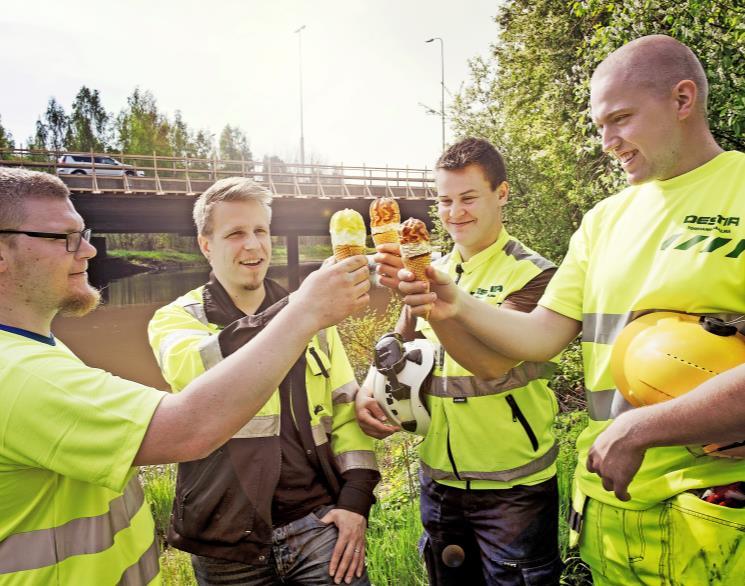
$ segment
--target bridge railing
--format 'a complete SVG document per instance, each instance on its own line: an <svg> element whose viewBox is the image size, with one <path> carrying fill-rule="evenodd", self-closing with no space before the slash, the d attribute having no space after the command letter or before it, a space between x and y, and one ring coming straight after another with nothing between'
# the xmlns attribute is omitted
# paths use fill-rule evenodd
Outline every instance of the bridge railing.
<svg viewBox="0 0 745 586"><path fill-rule="evenodd" d="M20 166L59 175L73 192L174 195L197 195L221 178L232 176L249 177L266 186L278 197L315 198L367 198L389 196L400 198L431 199L435 197L432 170L413 168L290 163L268 159L260 161L186 157L116 153L49 151L25 149L0 149L0 166ZM64 163L61 156L70 154L83 158L87 162ZM104 158L112 158L122 164L107 164L100 162Z"/></svg>

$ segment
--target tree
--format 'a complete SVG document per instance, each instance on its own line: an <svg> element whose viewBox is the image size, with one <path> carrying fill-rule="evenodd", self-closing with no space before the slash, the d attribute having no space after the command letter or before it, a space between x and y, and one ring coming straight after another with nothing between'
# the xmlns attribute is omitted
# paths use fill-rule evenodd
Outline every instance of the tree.
<svg viewBox="0 0 745 586"><path fill-rule="evenodd" d="M62 106L52 97L49 101L45 113L37 120L35 136L29 142L29 148L44 150L44 149L58 151L64 150L65 144L65 138L68 134L69 120Z"/></svg>
<svg viewBox="0 0 745 586"><path fill-rule="evenodd" d="M127 100L127 107L122 110L116 119L115 125L118 138L118 145L120 150L127 153L149 155L155 154L167 156L172 154L172 148L170 140L171 126L166 116L158 110L156 101L152 93L136 88L133 93Z"/></svg>
<svg viewBox="0 0 745 586"><path fill-rule="evenodd" d="M98 90L91 90L83 85L75 97L72 106L72 112L68 120L68 127L65 139L65 146L68 150L86 152L104 152L108 146L108 129L110 116L102 106Z"/></svg>
<svg viewBox="0 0 745 586"><path fill-rule="evenodd" d="M15 148L15 147L12 135L4 128L1 122L1 117L0 120L0 149L11 149ZM0 158L9 158L9 155L4 154L0 152Z"/></svg>
<svg viewBox="0 0 745 586"><path fill-rule="evenodd" d="M219 141L219 156L222 161L231 161L227 163L223 163L225 170L232 171L239 173L253 170L252 154L246 134L237 126L226 125L220 134Z"/></svg>

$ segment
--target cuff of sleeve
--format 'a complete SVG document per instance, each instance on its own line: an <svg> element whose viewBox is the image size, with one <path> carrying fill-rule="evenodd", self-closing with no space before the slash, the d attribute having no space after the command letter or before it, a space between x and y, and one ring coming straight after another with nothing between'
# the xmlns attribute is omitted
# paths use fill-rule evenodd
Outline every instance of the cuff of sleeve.
<svg viewBox="0 0 745 586"><path fill-rule="evenodd" d="M377 480L369 482L365 482L353 481L344 483L337 500L336 507L357 513L367 518L371 507L376 500L372 490L377 482Z"/></svg>
<svg viewBox="0 0 745 586"><path fill-rule="evenodd" d="M582 322L582 312L581 308L565 303L549 295L545 295L538 301L538 305L565 316L580 322Z"/></svg>

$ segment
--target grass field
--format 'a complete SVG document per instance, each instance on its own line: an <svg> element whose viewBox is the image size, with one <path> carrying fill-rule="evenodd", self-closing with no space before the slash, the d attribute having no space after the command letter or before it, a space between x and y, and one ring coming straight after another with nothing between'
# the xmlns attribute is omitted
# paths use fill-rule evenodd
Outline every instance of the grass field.
<svg viewBox="0 0 745 586"><path fill-rule="evenodd" d="M372 583L377 586L416 586L426 584L426 573L418 554L417 543L421 534L416 477L417 461L414 436L400 433L378 444L378 457L383 478L378 488L378 501L371 511L367 536L367 556L368 570ZM560 443L560 453L557 463L561 499L560 542L564 559L569 561L561 584L577 586L591 583L585 569L567 549L568 532L565 520L571 477L576 461L574 446L577 434L586 426L587 418L583 412L572 412L559 415L556 425L557 436ZM141 475L146 495L156 521L157 530L162 539L168 522L175 486L175 466L154 466L141 469ZM163 584L170 586L195 586L189 555L172 548L164 547L161 557Z"/></svg>

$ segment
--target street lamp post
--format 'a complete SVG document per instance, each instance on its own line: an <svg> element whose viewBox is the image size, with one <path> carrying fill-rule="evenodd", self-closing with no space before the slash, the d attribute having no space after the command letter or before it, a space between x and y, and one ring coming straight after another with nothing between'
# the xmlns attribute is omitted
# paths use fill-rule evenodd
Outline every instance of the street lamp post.
<svg viewBox="0 0 745 586"><path fill-rule="evenodd" d="M299 64L299 84L300 106L300 155L301 163L303 166L305 161L304 156L304 128L303 105L303 82L302 59L302 32L307 26L303 25L293 32L298 34Z"/></svg>
<svg viewBox="0 0 745 586"><path fill-rule="evenodd" d="M442 138L442 150L445 151L445 107L444 103L445 99L445 89L444 66L444 42L442 38L438 37L427 39L426 43L430 43L436 40L440 42L441 48L441 112Z"/></svg>

